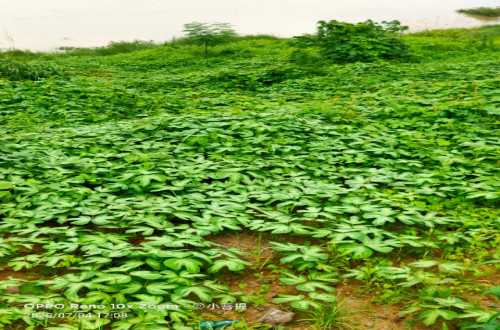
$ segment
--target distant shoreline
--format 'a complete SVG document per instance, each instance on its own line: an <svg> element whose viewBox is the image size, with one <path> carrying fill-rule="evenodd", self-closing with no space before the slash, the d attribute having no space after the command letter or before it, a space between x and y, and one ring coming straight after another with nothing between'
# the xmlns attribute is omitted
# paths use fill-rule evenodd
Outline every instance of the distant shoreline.
<svg viewBox="0 0 500 330"><path fill-rule="evenodd" d="M155 40L145 40L141 39L125 40L110 40L106 44L91 46L58 46L46 49L14 48L9 48L0 46L0 52L19 51L37 53L56 53L63 52L66 50L88 50L105 49L114 44L125 43L130 44L134 43L152 46L159 46L170 42L179 38L171 38L173 39L163 41ZM500 19L493 18L477 26L467 27L459 27L431 28L414 30L410 30L407 34L408 35L431 31L463 30L475 29L487 26L493 26L500 25ZM269 34L271 37L282 39L287 39L292 37L286 37ZM257 35L243 35L240 37L251 37Z"/></svg>

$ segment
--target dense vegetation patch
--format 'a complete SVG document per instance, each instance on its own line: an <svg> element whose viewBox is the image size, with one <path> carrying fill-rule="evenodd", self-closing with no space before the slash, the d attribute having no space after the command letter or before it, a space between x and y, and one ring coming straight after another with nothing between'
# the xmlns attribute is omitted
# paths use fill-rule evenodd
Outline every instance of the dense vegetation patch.
<svg viewBox="0 0 500 330"><path fill-rule="evenodd" d="M60 67L72 75L55 75L48 79L0 79L0 327L8 329L193 329L199 320L217 318L210 310L200 311L198 304L241 307L230 316L243 321L234 328L259 329L253 317L263 306L293 311L313 329L330 329L351 323L348 315L340 315L336 289L344 283L358 283L378 303L395 305L402 315L427 328L497 328L499 215L499 133L500 83L499 26L475 30L434 31L402 37L419 62L384 61L341 64L321 60L316 71L302 60L321 55L316 45L298 50L290 40L265 37L238 38L228 43L213 45L206 57L203 43L173 43L110 56L95 56L87 54L33 55L28 64ZM269 236L270 257L255 257L213 239L243 233ZM273 284L287 289L265 300L259 290L250 293L228 282L234 276L272 274ZM68 304L103 304L108 316L52 317L47 313L77 313ZM478 34L491 40L486 47L468 43ZM65 304L64 308L37 309L28 304ZM261 239L254 244L260 254Z"/></svg>
<svg viewBox="0 0 500 330"><path fill-rule="evenodd" d="M154 42L150 41L145 41L137 40L130 42L126 41L122 41L112 42L108 45L103 47L91 48L85 48L63 47L59 49L73 55L83 55L106 56L127 53L150 48L153 48L157 46Z"/></svg>
<svg viewBox="0 0 500 330"><path fill-rule="evenodd" d="M0 59L0 78L3 78L16 81L19 80L28 80L35 81L44 78L61 75L61 71L55 66L51 64L42 64L36 63L36 64L20 62L7 59Z"/></svg>

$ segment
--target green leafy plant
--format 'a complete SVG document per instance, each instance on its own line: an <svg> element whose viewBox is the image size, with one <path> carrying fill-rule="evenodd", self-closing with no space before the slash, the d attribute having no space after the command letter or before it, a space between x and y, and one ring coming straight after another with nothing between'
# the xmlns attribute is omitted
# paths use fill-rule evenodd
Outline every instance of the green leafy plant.
<svg viewBox="0 0 500 330"><path fill-rule="evenodd" d="M477 322L483 324L491 321L495 315L495 313L483 309L471 303L469 303L461 299L450 295L449 291L443 291L427 289L422 293L420 302L414 304L402 313L402 315L417 313L425 326L430 326L442 321L444 325L458 322L463 323L463 319L473 319Z"/></svg>
<svg viewBox="0 0 500 330"><path fill-rule="evenodd" d="M316 35L308 35L295 38L297 46L316 46L320 48L322 56L327 59L338 63L363 62L370 62L382 59L403 59L409 57L409 50L406 44L399 38L399 34L407 29L397 21L377 23L370 20L362 23L352 24L333 20L331 21L319 21Z"/></svg>
<svg viewBox="0 0 500 330"><path fill-rule="evenodd" d="M377 303L396 303L409 312L404 317L441 327L496 327L495 288L491 280L498 270L498 142L498 59L499 26L402 34L386 25L383 36L405 41L420 62L379 61L373 52L366 58L375 61L337 64L326 59L319 44L313 43L301 48L289 39L258 36L234 38L230 44L208 45L212 59L196 55L204 43L182 40L159 45L117 46L115 56L101 56L94 50L52 53L2 52L0 61L19 63L28 72L0 77L0 328L87 329L187 329L212 310L199 310L195 306L248 304L250 309L276 303L283 310L294 309L299 318L317 311L318 326L331 326L329 315L337 315L335 301L351 287ZM104 304L106 312L116 312L111 306L121 305L127 318L28 317L35 309L22 307L30 303L73 304ZM359 39L351 37L362 52L370 41L372 25L368 24ZM296 50L312 57L303 63L291 59ZM470 43L483 37L492 41L491 48ZM31 72L52 67L69 74ZM333 26L332 34L348 31L350 26ZM159 310L136 305L159 306L171 303L177 305ZM480 293L490 290L490 296L477 298Z"/></svg>

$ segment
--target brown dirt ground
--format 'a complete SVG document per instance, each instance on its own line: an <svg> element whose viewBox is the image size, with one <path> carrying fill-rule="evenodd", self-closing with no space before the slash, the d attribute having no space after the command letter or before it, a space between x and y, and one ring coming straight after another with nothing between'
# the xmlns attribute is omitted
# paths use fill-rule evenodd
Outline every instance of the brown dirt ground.
<svg viewBox="0 0 500 330"><path fill-rule="evenodd" d="M350 320L353 323L354 329L367 330L401 330L405 329L422 330L429 328L418 325L411 325L408 320L399 316L402 306L398 305L377 304L372 301L374 297L369 293L363 292L363 288L359 283L351 282L347 282L337 286L337 294L340 304L346 311Z"/></svg>
<svg viewBox="0 0 500 330"><path fill-rule="evenodd" d="M489 288L500 286L500 269L493 266L486 267L482 267L481 271L485 274L473 279L473 282L479 284L481 291L485 291ZM485 295L480 293L476 294L467 293L463 293L463 296L469 300L476 303L483 308L488 309L495 309L500 310L500 302L497 298L492 295Z"/></svg>
<svg viewBox="0 0 500 330"><path fill-rule="evenodd" d="M39 279L43 276L35 269L20 271L15 271L9 268L0 269L0 281L5 280L13 279L22 280L34 280ZM7 293L16 294L20 292L20 288L14 285L5 289Z"/></svg>
<svg viewBox="0 0 500 330"><path fill-rule="evenodd" d="M0 281L2 280L6 280L10 278L19 279L24 279L28 280L40 278L40 274L34 271L14 271L8 268L6 269L0 269Z"/></svg>
<svg viewBox="0 0 500 330"><path fill-rule="evenodd" d="M268 262L277 261L278 257L273 252L269 244L270 240L281 241L289 241L299 243L305 239L292 236L274 236L266 234L261 236L260 252L258 250L258 235L253 233L236 233L209 237L210 240L228 248L237 248L244 254L244 258L258 267L239 275L226 273L220 274L220 280L227 285L234 291L243 292L247 294L259 294L265 298L263 305L248 304L249 308L246 312L239 314L233 311L227 311L207 312L202 315L208 319L243 319L250 324L256 324L258 319L271 307L281 308L271 302L273 297L279 294L293 294L297 291L292 287L282 286L279 281L279 275L264 267ZM398 316L402 306L394 305L383 305L372 303L373 297L368 293L364 292L360 284L352 282L337 285L337 294L341 307L345 310L348 321L352 325L352 329L367 330L404 330L408 329L423 330L430 328L411 325L404 319ZM308 330L313 328L305 323L294 322L287 325L285 329L294 330ZM263 286L269 289L261 292ZM296 319L303 318L296 315ZM241 283L245 284L242 288Z"/></svg>

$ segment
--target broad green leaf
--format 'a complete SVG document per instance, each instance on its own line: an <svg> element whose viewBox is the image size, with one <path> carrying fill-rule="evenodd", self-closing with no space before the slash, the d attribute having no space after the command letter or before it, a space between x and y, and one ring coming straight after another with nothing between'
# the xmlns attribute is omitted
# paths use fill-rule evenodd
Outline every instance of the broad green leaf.
<svg viewBox="0 0 500 330"><path fill-rule="evenodd" d="M14 188L12 187L14 187L12 183L5 181L0 181L0 190L10 190Z"/></svg>
<svg viewBox="0 0 500 330"><path fill-rule="evenodd" d="M125 284L130 282L131 281L131 277L127 275L119 274L103 274L94 279L93 282L98 283L100 283L105 282L109 284Z"/></svg>
<svg viewBox="0 0 500 330"><path fill-rule="evenodd" d="M156 295L165 295L169 294L172 290L177 288L177 285L173 284L170 284L158 282L146 286L146 290L149 294Z"/></svg>
<svg viewBox="0 0 500 330"><path fill-rule="evenodd" d="M211 302L213 298L211 293L209 289L202 287L196 286L192 286L194 287L185 288L178 291L181 296L183 297L187 297L192 294L199 298L201 302Z"/></svg>
<svg viewBox="0 0 500 330"><path fill-rule="evenodd" d="M455 319L460 315L455 312L451 310L441 309L433 309L422 312L420 316L424 325L429 326L430 326L436 323L438 319L442 318L445 320L451 320Z"/></svg>
<svg viewBox="0 0 500 330"><path fill-rule="evenodd" d="M135 272L131 272L130 275L148 280L154 280L159 279L163 277L162 274L156 272L148 271L133 271Z"/></svg>
<svg viewBox="0 0 500 330"><path fill-rule="evenodd" d="M121 294L131 294L136 293L140 290L141 290L143 286L141 283L137 282L130 282L132 283L127 283L120 291Z"/></svg>
<svg viewBox="0 0 500 330"><path fill-rule="evenodd" d="M245 269L248 263L241 260L231 259L229 260L216 260L213 265L209 268L209 272L214 273L219 272L221 269L226 268L233 272L237 272L241 271Z"/></svg>
<svg viewBox="0 0 500 330"><path fill-rule="evenodd" d="M438 265L438 269L442 272L446 273L453 274L459 273L464 270L464 268L460 263L452 262L446 262L442 263L439 263Z"/></svg>
<svg viewBox="0 0 500 330"><path fill-rule="evenodd" d="M352 243L353 244L342 244L338 245L338 248L341 253L345 255L351 255L353 259L365 259L369 257L373 254L372 250L365 246L360 244L356 244Z"/></svg>
<svg viewBox="0 0 500 330"><path fill-rule="evenodd" d="M295 309L303 311L307 311L315 309L317 309L323 304L318 303L314 301L308 300L302 300L300 301L294 301L290 303L290 306Z"/></svg>
<svg viewBox="0 0 500 330"><path fill-rule="evenodd" d="M204 264L200 261L195 259L190 258L187 258L183 259L168 259L163 262L163 264L167 267L176 271L178 271L184 268L185 269L189 272L192 273L199 273L201 268L201 266Z"/></svg>
<svg viewBox="0 0 500 330"><path fill-rule="evenodd" d="M136 298L141 302L146 303L152 305L159 305L163 300L164 299L156 295L138 294L134 294L136 295L132 295Z"/></svg>
<svg viewBox="0 0 500 330"><path fill-rule="evenodd" d="M428 268L433 267L439 264L437 261L431 260L422 260L414 262L413 262L409 264L410 266L418 268Z"/></svg>
<svg viewBox="0 0 500 330"><path fill-rule="evenodd" d="M310 281L305 283L297 285L296 288L301 291L311 292L315 292L319 289L329 292L335 291L333 290L335 289L331 287L322 282L318 282Z"/></svg>
<svg viewBox="0 0 500 330"><path fill-rule="evenodd" d="M311 299L320 301L334 303L337 301L337 297L335 295L329 294L319 293L315 292L311 292L309 295L309 296Z"/></svg>
<svg viewBox="0 0 500 330"><path fill-rule="evenodd" d="M273 299L273 301L274 303L279 304L285 304L287 303L300 301L305 299L305 296L303 295L280 295Z"/></svg>

